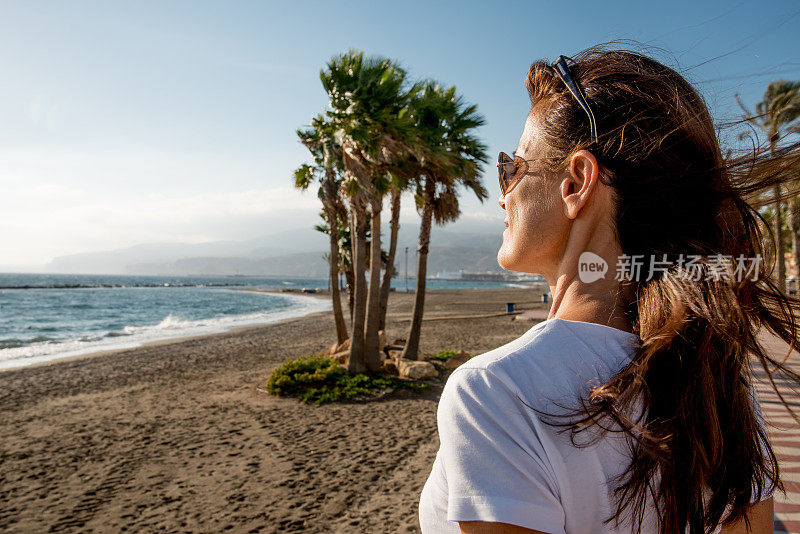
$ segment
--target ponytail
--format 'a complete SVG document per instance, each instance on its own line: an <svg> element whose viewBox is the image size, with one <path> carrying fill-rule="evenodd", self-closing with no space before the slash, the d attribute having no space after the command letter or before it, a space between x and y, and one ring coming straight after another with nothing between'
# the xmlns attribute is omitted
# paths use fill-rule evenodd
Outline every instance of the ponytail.
<svg viewBox="0 0 800 534"><path fill-rule="evenodd" d="M753 388L753 378L762 372L792 413L777 384L797 390L800 376L763 347L758 337L769 331L793 347L800 346L794 312L800 301L788 295L770 279L777 259L776 246L758 209L775 199L765 197L777 187L785 198L793 194L787 186L800 175L800 144L773 151L762 148L738 157L722 158L711 117L700 95L674 70L635 52L592 49L577 56L573 69L598 119L599 142L590 142L581 111L562 84L554 82L546 62L533 63L526 81L533 104L548 102L539 126L555 158L565 161L577 149L589 147L605 170L602 180L616 191L616 232L625 255L659 259L666 267L647 280L630 278L621 282L621 293L636 295L625 311L640 342L629 364L566 416L551 417L548 423L565 427L574 435L595 427L628 435L632 459L614 488L618 508L608 522L630 521L641 529L646 507L655 507L663 533L699 533L744 519L751 503L766 497L773 488L782 489L777 458L768 441Z"/></svg>

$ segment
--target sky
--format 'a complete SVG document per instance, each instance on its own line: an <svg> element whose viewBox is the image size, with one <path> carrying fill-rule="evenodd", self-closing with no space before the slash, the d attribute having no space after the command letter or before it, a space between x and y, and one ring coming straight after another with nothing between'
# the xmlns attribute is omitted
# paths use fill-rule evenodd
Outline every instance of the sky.
<svg viewBox="0 0 800 534"><path fill-rule="evenodd" d="M328 105L318 74L332 56L353 47L401 61L412 79L432 78L457 88L487 119L478 133L488 146L491 162L500 150L511 153L516 147L529 106L523 79L531 62L575 53L601 42L633 40L636 47L680 71L700 89L718 122L739 119L734 93L752 107L772 79L800 79L800 5L795 1L695 1L649 2L532 1L523 2L369 1L303 2L75 1L0 1L0 271L36 270L57 256L157 242L197 242L252 239L281 230L311 226L318 222L319 203L314 192L301 193L292 187L292 170L311 158L294 133ZM491 197L483 203L463 192L461 203L464 221L485 222L487 232L503 230L495 167L489 164L483 178ZM410 198L405 198L400 223L419 221Z"/></svg>

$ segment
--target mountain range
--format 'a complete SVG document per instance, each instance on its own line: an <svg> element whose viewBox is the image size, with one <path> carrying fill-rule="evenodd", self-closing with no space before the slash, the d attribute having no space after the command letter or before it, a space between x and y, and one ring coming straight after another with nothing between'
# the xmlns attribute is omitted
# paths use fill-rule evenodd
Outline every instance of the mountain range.
<svg viewBox="0 0 800 534"><path fill-rule="evenodd" d="M325 257L328 250L328 236L310 228L296 228L277 231L255 239L239 241L220 241L201 243L159 243L143 244L115 250L75 254L54 258L46 267L46 271L56 273L97 274L210 275L233 275L312 277L325 277L329 274ZM495 258L502 241L500 222L460 221L446 227L433 226L428 259L428 272L430 276L442 271L453 272L461 269L469 271L502 271ZM416 268L416 255L419 224L407 223L400 226L395 267L400 277L405 274L405 250L408 246L408 275L413 278ZM382 248L388 250L388 224L384 225Z"/></svg>

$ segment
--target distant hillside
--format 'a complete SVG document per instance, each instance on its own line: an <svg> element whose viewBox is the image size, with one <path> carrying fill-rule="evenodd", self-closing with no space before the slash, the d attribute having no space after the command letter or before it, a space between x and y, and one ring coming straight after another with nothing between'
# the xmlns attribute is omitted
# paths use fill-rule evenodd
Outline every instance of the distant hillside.
<svg viewBox="0 0 800 534"><path fill-rule="evenodd" d="M52 260L45 268L50 272L69 273L142 274L139 264L154 264L173 263L182 259L210 257L227 258L239 257L250 258L260 258L285 254L323 250L328 246L327 236L309 228L275 233L256 239L244 241L223 241L192 244L184 243L164 243L144 244L116 250L76 254L58 257Z"/></svg>
<svg viewBox="0 0 800 534"><path fill-rule="evenodd" d="M225 275L233 274L271 276L326 277L328 270L323 256L328 250L328 236L309 227L276 232L256 239L244 241L223 241L193 244L185 243L164 243L144 244L117 250L77 254L55 258L46 268L47 272L90 274ZM471 221L442 227L433 227L427 271L432 275L439 271L478 270L501 270L496 262L496 254L502 242L502 225ZM402 274L405 268L405 247L409 248L409 274L413 275L416 268L416 254L419 225L406 224L401 227L398 239L396 270ZM383 231L383 248L388 249L388 228Z"/></svg>
<svg viewBox="0 0 800 534"><path fill-rule="evenodd" d="M226 275L235 274L257 276L282 276L318 278L328 276L328 268L321 252L306 252L258 259L239 257L207 257L185 258L173 262L163 263L141 263L128 266L128 274L187 275Z"/></svg>
<svg viewBox="0 0 800 534"><path fill-rule="evenodd" d="M186 258L172 262L158 263L143 263L130 265L126 274L189 275L224 275L235 274L257 276L281 276L323 278L328 276L328 268L323 252L312 252L276 256L258 259L241 257L208 257ZM428 258L428 274L433 275L440 271L452 272L461 269L473 271L501 271L496 259L497 248L455 247L431 247ZM398 250L395 267L399 276L403 276L405 271L405 250ZM416 271L416 248L409 248L408 265L409 276L413 277Z"/></svg>

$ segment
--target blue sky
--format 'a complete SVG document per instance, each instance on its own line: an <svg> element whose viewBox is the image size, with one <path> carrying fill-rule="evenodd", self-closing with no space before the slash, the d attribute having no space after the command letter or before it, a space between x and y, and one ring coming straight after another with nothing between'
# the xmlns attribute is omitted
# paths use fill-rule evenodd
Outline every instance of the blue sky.
<svg viewBox="0 0 800 534"><path fill-rule="evenodd" d="M293 133L327 105L318 75L328 58L351 47L400 60L414 78L432 77L457 87L468 101L476 103L488 122L479 132L490 147L490 156L515 148L529 104L522 81L531 61L572 54L594 44L629 38L650 47L653 56L680 70L701 89L718 120L738 119L734 92L753 105L771 79L800 79L800 6L795 2L478 2L111 2L16 2L0 2L0 223L1 270L33 268L58 255L166 241L192 242L249 239L281 229L310 226L318 220L315 194L301 194L290 187L290 172L308 158ZM487 231L503 231L495 168L489 165L484 178L492 196L485 204L463 197L464 220L485 221ZM413 222L417 217L408 201L400 221Z"/></svg>

